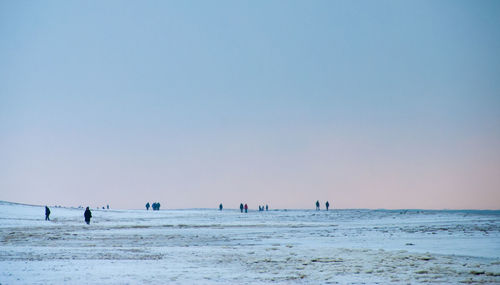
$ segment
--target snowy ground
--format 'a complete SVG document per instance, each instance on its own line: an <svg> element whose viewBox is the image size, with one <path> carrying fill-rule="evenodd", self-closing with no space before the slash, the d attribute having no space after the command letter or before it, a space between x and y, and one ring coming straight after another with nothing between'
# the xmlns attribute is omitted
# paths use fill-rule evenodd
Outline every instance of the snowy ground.
<svg viewBox="0 0 500 285"><path fill-rule="evenodd" d="M86 225L83 220L83 209L52 208L51 222L44 221L44 207L39 207L0 202L0 284L95 283L219 284L292 283L308 284L391 283L500 283L500 211L403 211L343 210L323 211L303 210L259 212L251 211L246 215L234 210L164 210L157 212L141 210L93 210L92 224Z"/></svg>

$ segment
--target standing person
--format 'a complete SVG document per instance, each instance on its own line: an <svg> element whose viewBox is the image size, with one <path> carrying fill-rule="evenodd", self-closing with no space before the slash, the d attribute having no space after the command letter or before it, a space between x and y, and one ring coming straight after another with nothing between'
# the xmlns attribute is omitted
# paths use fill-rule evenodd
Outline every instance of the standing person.
<svg viewBox="0 0 500 285"><path fill-rule="evenodd" d="M49 217L51 212L50 210L46 205L45 207L45 220L48 221L46 220L50 221L50 218Z"/></svg>
<svg viewBox="0 0 500 285"><path fill-rule="evenodd" d="M327 200L325 206L326 204L326 210L328 211L330 205L328 201Z"/></svg>
<svg viewBox="0 0 500 285"><path fill-rule="evenodd" d="M244 209L243 203L240 203L240 212L243 213L243 209Z"/></svg>
<svg viewBox="0 0 500 285"><path fill-rule="evenodd" d="M265 207L266 211L268 211L268 207L267 203Z"/></svg>
<svg viewBox="0 0 500 285"><path fill-rule="evenodd" d="M90 224L90 220L92 216L91 212L89 208L90 207L87 207L84 213L85 222L88 224Z"/></svg>
<svg viewBox="0 0 500 285"><path fill-rule="evenodd" d="M245 213L247 213L248 209L248 205L246 203L244 206Z"/></svg>
<svg viewBox="0 0 500 285"><path fill-rule="evenodd" d="M320 204L318 200L316 203L316 210L320 210Z"/></svg>
<svg viewBox="0 0 500 285"><path fill-rule="evenodd" d="M222 211L223 207L223 206L222 202L219 206L219 210Z"/></svg>
<svg viewBox="0 0 500 285"><path fill-rule="evenodd" d="M148 211L150 207L150 203L148 201L147 204L145 206L147 210Z"/></svg>

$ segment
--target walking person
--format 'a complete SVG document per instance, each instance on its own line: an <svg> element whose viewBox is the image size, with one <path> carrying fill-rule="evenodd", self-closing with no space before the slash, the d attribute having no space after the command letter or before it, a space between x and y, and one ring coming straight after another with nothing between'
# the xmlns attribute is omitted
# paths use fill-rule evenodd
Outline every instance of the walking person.
<svg viewBox="0 0 500 285"><path fill-rule="evenodd" d="M91 212L89 208L90 207L87 207L84 213L85 222L88 224L90 224L90 220L92 216Z"/></svg>
<svg viewBox="0 0 500 285"><path fill-rule="evenodd" d="M145 206L147 210L148 211L150 207L150 203L148 201L147 204Z"/></svg>
<svg viewBox="0 0 500 285"><path fill-rule="evenodd" d="M316 210L320 210L320 204L318 200L316 203Z"/></svg>
<svg viewBox="0 0 500 285"><path fill-rule="evenodd" d="M48 221L46 220L50 221L50 218L49 217L51 212L50 210L46 205L45 207L45 220Z"/></svg>
<svg viewBox="0 0 500 285"><path fill-rule="evenodd" d="M243 213L243 209L244 209L243 203L240 203L240 212Z"/></svg>
<svg viewBox="0 0 500 285"><path fill-rule="evenodd" d="M220 203L219 208L220 211L222 211L223 207L223 205L224 204Z"/></svg>
<svg viewBox="0 0 500 285"><path fill-rule="evenodd" d="M248 211L248 206L246 203L244 206L245 213L249 212Z"/></svg>
<svg viewBox="0 0 500 285"><path fill-rule="evenodd" d="M330 205L328 201L327 200L325 206L326 204L326 211L328 211Z"/></svg>

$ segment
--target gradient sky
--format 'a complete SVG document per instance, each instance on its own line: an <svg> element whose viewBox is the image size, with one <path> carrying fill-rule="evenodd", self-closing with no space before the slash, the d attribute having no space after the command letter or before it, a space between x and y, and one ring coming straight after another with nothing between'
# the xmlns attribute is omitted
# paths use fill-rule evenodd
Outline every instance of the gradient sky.
<svg viewBox="0 0 500 285"><path fill-rule="evenodd" d="M93 207L109 204L115 208L142 208L147 201L158 201L166 208L217 207L220 202L231 209L246 201L252 209L267 202L271 208L314 208L315 200L328 201L336 208L500 209L500 1L492 1L174 1L0 1L0 200L26 203Z"/></svg>

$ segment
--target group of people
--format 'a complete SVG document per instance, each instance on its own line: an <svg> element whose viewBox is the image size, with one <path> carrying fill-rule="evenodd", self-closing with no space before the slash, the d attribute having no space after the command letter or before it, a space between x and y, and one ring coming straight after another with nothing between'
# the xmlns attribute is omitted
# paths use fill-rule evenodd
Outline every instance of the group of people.
<svg viewBox="0 0 500 285"><path fill-rule="evenodd" d="M318 201L316 201L316 210L319 211L320 209L320 202ZM330 210L329 209L330 204L327 200L325 204L326 208L326 211Z"/></svg>
<svg viewBox="0 0 500 285"><path fill-rule="evenodd" d="M86 209L84 213L84 219L87 224L90 224L90 222L92 215L90 210L89 207L86 207ZM50 216L51 212L47 205L46 207L45 205L45 220L50 221Z"/></svg>
<svg viewBox="0 0 500 285"><path fill-rule="evenodd" d="M240 210L242 214L244 210L246 214L248 211L248 205L246 204L240 203ZM260 206L259 204L259 211L268 211L269 208L267 204L264 206ZM221 202L219 205L219 210L222 211L223 209L223 205Z"/></svg>
<svg viewBox="0 0 500 285"><path fill-rule="evenodd" d="M86 209L84 213L84 218L86 223L89 224L92 216L92 214L88 206ZM152 210L160 211L160 203L156 202L151 205L148 201L146 205L145 204L147 211L151 206ZM51 212L49 208L45 205L45 220L50 221L50 216ZM242 214L244 212L242 211L248 212L248 205L246 204L240 203L240 210ZM259 204L259 211L268 211L269 208L267 204L264 206L260 206ZM319 200L317 201L316 202L316 210L320 211L320 204ZM327 212L329 209L330 203L327 200L325 204ZM219 208L221 212L223 208L223 203L220 203ZM109 209L109 206L106 207Z"/></svg>
<svg viewBox="0 0 500 285"><path fill-rule="evenodd" d="M242 214L244 209L245 213L249 212L248 211L248 205L246 204L243 205L243 203L240 203L240 210Z"/></svg>
<svg viewBox="0 0 500 285"><path fill-rule="evenodd" d="M151 206L149 202L147 202L147 204L145 206L148 211L150 207L151 207L154 212L155 210L158 211L160 210L160 203L158 202L152 203Z"/></svg>

